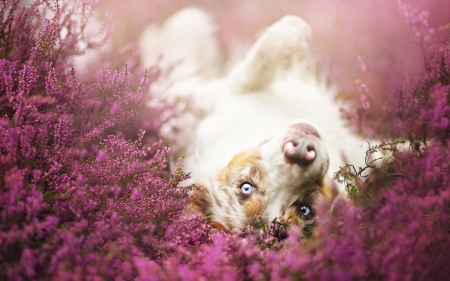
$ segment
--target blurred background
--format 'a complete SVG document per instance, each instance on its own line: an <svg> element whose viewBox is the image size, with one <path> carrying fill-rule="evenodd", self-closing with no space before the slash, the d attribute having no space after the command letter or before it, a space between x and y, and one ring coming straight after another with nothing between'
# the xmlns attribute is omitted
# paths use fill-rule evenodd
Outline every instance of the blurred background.
<svg viewBox="0 0 450 281"><path fill-rule="evenodd" d="M135 45L142 30L149 24L159 24L172 14L185 7L193 6L201 8L211 15L218 27L216 35L220 44L222 60L224 64L251 45L259 32L286 14L299 15L311 25L313 32L312 50L316 57L321 72L325 74L331 84L337 86L340 96L347 99L355 97L357 90L355 82L358 78L365 83L372 94L389 89L392 85L397 84L399 78L419 72L421 63L420 47L412 41L411 29L399 10L399 3L409 4L428 13L428 27L436 31L450 22L450 0L406 0L402 2L391 0L363 1L359 0L285 0L281 1L259 0L214 0L129 0L125 2L118 0L105 0L99 3L98 19L103 20L108 13L114 27L108 47L111 59L129 51L132 57L137 57Z"/></svg>

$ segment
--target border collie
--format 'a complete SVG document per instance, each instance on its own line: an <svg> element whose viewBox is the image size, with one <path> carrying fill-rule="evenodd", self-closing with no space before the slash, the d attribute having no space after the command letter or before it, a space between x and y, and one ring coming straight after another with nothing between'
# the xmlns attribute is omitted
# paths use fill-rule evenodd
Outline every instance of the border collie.
<svg viewBox="0 0 450 281"><path fill-rule="evenodd" d="M203 214L209 211L213 225L227 230L242 229L249 225L256 225L261 221L269 223L276 219L290 219L301 226L314 223L314 201L321 197L330 200L332 181L331 176L347 160L360 165L365 155L363 141L352 132L341 117L338 103L334 100L335 90L315 74L308 48L311 29L305 21L295 16L285 16L263 31L243 59L224 75L220 75L219 51L215 37L216 28L210 17L204 12L195 8L186 8L175 14L159 26L153 25L144 30L140 39L141 62L148 66L157 62L164 68L173 68L165 79L161 79L151 90L170 100L190 100L183 115L165 124L161 131L162 136L170 140L175 151L174 158L185 154L185 170L191 173L192 181L198 187L191 195L190 214Z"/></svg>

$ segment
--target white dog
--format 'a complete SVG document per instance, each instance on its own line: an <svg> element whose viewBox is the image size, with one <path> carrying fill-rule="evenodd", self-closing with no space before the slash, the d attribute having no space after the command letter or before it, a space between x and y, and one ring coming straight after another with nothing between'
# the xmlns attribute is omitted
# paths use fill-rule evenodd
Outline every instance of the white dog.
<svg viewBox="0 0 450 281"><path fill-rule="evenodd" d="M189 97L194 107L163 127L161 134L171 141L172 147L185 155L185 170L190 173L198 188L192 195L190 211L194 213L211 212L211 218L215 225L229 230L255 224L261 219L268 224L276 218L290 218L299 223L307 224L314 221L313 202L317 196L329 197L330 176L342 166L345 158L357 165L364 161L365 152L364 141L354 135L341 118L339 107L334 100L334 91L315 75L308 56L308 42L311 32L307 23L295 16L285 16L264 31L242 61L223 77L219 77L218 50L214 37L215 28L211 19L203 12L194 8L187 8L170 17L162 26L151 26L143 32L140 42L141 61L147 66L159 60L162 67L175 66L167 81L162 80L152 88L153 93L158 92L170 99Z"/></svg>

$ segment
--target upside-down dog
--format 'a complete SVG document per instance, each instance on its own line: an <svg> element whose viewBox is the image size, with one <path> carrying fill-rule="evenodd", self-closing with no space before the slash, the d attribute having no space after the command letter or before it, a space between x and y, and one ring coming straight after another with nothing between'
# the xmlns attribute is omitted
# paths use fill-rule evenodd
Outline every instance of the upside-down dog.
<svg viewBox="0 0 450 281"><path fill-rule="evenodd" d="M297 223L306 225L314 222L314 202L319 197L330 200L332 180L330 176L347 158L357 165L364 156L363 141L352 132L341 118L338 103L334 100L335 92L315 73L308 51L308 43L311 33L309 25L297 16L285 16L264 31L242 60L233 66L229 72L220 76L219 52L215 38L216 29L211 19L202 11L195 8L187 8L172 16L161 26L152 25L143 32L140 42L141 61L148 65L158 61L162 67L173 67L166 84L163 79L150 90L173 100L183 97L190 99L190 108L186 109L183 115L164 125L161 134L171 141L172 147L180 154L185 154L185 170L191 173L192 181L198 187L191 195L191 204L187 211L193 214L210 213L214 224L228 230L244 228L248 225L254 225L262 220L267 224L277 218L291 219Z"/></svg>

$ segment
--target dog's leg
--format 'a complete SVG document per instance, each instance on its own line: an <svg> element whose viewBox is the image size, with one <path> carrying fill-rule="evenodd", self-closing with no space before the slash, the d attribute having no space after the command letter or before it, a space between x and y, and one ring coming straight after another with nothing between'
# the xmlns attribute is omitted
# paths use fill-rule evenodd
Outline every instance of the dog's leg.
<svg viewBox="0 0 450 281"><path fill-rule="evenodd" d="M141 61L144 66L150 66L158 62L162 68L173 67L172 73L169 79L174 81L200 75L205 78L209 78L216 74L218 54L218 49L215 37L216 27L212 19L203 11L197 8L190 7L181 10L174 14L164 22L161 26L155 25L149 25L142 33L139 40L139 45Z"/></svg>
<svg viewBox="0 0 450 281"><path fill-rule="evenodd" d="M162 125L160 135L164 138L169 140L174 151L181 153L192 154L193 144L195 140L195 129L203 113L207 111L206 105L197 102L199 89L208 81L216 77L220 66L218 62L219 49L215 38L216 26L210 16L205 11L190 7L181 10L171 16L161 25L151 24L142 32L139 40L140 58L141 64L146 67L158 66L162 71L160 77L150 85L150 93L164 102L177 103L182 114L180 117L173 117ZM170 167L175 167L174 162L178 161L178 155L174 154ZM157 107L161 105L155 102L156 105L149 104L150 109L153 105ZM159 101L154 97L151 101Z"/></svg>
<svg viewBox="0 0 450 281"><path fill-rule="evenodd" d="M308 44L311 34L311 30L308 24L300 18L295 16L286 16L281 19L265 30L247 55L243 62L238 65L234 71L230 74L230 78L233 84L238 86L238 91L243 93L261 90L269 86L280 69L287 68L304 57L308 48Z"/></svg>

